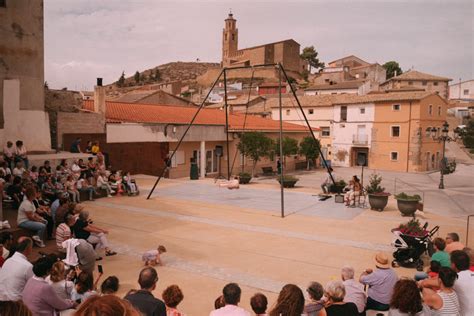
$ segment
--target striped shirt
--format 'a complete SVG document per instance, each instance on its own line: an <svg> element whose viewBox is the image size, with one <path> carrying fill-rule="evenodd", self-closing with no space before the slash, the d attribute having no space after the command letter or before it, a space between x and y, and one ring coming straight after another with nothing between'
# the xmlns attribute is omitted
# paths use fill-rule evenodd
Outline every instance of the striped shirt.
<svg viewBox="0 0 474 316"><path fill-rule="evenodd" d="M440 291L436 292L441 298L443 302L443 305L441 309L437 310L434 311L433 315L439 315L460 316L460 307L458 299L456 292L447 293Z"/></svg>
<svg viewBox="0 0 474 316"><path fill-rule="evenodd" d="M64 241L70 238L71 238L71 230L69 226L67 224L63 223L56 228L56 241L57 247L59 250L63 250L62 244L63 242Z"/></svg>

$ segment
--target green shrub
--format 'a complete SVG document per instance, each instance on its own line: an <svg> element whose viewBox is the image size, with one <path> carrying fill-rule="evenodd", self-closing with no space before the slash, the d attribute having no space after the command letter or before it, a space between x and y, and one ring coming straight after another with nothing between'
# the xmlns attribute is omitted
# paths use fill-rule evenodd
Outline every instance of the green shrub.
<svg viewBox="0 0 474 316"><path fill-rule="evenodd" d="M250 178L252 177L251 174L245 172L241 172L240 174L239 172L239 177L244 178Z"/></svg>
<svg viewBox="0 0 474 316"><path fill-rule="evenodd" d="M414 201L421 201L421 196L417 194L413 195L408 195L404 192L399 193L401 194L395 195L395 197L397 200Z"/></svg>

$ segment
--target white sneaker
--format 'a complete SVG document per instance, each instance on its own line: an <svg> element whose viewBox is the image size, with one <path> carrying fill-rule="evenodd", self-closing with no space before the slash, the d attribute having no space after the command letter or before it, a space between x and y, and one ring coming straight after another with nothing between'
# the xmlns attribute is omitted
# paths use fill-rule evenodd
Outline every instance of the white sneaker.
<svg viewBox="0 0 474 316"><path fill-rule="evenodd" d="M114 196L110 195L107 195L108 198L109 196L109 198Z"/></svg>
<svg viewBox="0 0 474 316"><path fill-rule="evenodd" d="M45 246L44 242L38 237L40 236L33 236L32 239L34 241L35 245L41 248L44 248Z"/></svg>
<svg viewBox="0 0 474 316"><path fill-rule="evenodd" d="M10 229L11 227L11 226L8 221L4 221L1 226L5 229Z"/></svg>

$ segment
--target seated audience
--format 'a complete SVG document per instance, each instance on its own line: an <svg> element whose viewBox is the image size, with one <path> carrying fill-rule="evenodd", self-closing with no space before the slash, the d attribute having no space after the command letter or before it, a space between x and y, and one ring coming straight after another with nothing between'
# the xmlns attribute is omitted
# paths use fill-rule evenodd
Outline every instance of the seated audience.
<svg viewBox="0 0 474 316"><path fill-rule="evenodd" d="M31 170L30 171L29 176L32 181L37 182L39 177L39 175L38 168L36 166L32 166Z"/></svg>
<svg viewBox="0 0 474 316"><path fill-rule="evenodd" d="M424 304L417 285L414 280L404 279L399 279L395 285L390 303L389 316L428 316L432 314L428 306Z"/></svg>
<svg viewBox="0 0 474 316"><path fill-rule="evenodd" d="M102 295L115 294L118 292L119 288L119 279L115 276L109 276L102 282L101 287L101 293Z"/></svg>
<svg viewBox="0 0 474 316"><path fill-rule="evenodd" d="M268 302L267 298L264 294L260 293L256 293L251 297L250 304L252 309L256 316L265 316L268 304Z"/></svg>
<svg viewBox="0 0 474 316"><path fill-rule="evenodd" d="M223 296L222 294L224 306L211 312L209 316L239 315L250 316L249 312L242 308L238 306L241 298L241 290L237 283L228 283L223 289Z"/></svg>
<svg viewBox="0 0 474 316"><path fill-rule="evenodd" d="M354 275L355 273L353 268L349 266L344 266L341 271L341 276L345 289L345 293L344 302L350 302L354 303L357 307L359 313L364 313L367 297L363 285L359 282L354 279Z"/></svg>
<svg viewBox="0 0 474 316"><path fill-rule="evenodd" d="M0 315L9 316L33 316L32 312L28 309L28 307L20 300L16 301L0 301Z"/></svg>
<svg viewBox="0 0 474 316"><path fill-rule="evenodd" d="M162 296L164 302L166 307L167 316L183 316L185 315L178 310L177 311L177 306L180 304L184 297L182 292L180 288L176 285L173 285L169 286L163 291Z"/></svg>
<svg viewBox="0 0 474 316"><path fill-rule="evenodd" d="M52 216L54 213L54 218L55 226L57 226L64 222L64 221L66 214L70 213L70 209L72 208L76 208L76 204L74 203L70 203L68 198L67 195L62 195L60 199L59 200L59 205L53 213L52 211Z"/></svg>
<svg viewBox="0 0 474 316"><path fill-rule="evenodd" d="M446 244L445 251L448 253L450 253L456 250L463 250L463 249L465 246L459 241L460 239L458 234L453 232L454 233L448 233L445 239L446 240Z"/></svg>
<svg viewBox="0 0 474 316"><path fill-rule="evenodd" d="M83 152L81 150L80 144L81 146L81 141L82 141L80 137L77 137L72 143L70 147L70 152L73 153L79 153Z"/></svg>
<svg viewBox="0 0 474 316"><path fill-rule="evenodd" d="M13 180L11 185L7 186L6 191L7 195L11 198L12 202L12 207L17 210L19 206L23 200L24 194L24 190L22 184L22 180L20 176L14 176Z"/></svg>
<svg viewBox="0 0 474 316"><path fill-rule="evenodd" d="M73 267L78 266L80 270L88 273L92 274L95 268L96 260L101 260L101 257L96 258L96 254L92 245L83 239L70 238L62 243L62 247L66 249L66 257L63 261L68 265Z"/></svg>
<svg viewBox="0 0 474 316"><path fill-rule="evenodd" d="M110 186L112 189L117 191L117 194L123 194L124 192L122 183L122 179L119 174L119 173L115 171L111 171L111 173L108 178L108 182Z"/></svg>
<svg viewBox="0 0 474 316"><path fill-rule="evenodd" d="M28 280L33 276L32 265L27 258L32 253L32 240L27 237L20 237L16 246L16 251L10 258L6 260L0 272L0 301L15 301L21 299L23 290Z"/></svg>
<svg viewBox="0 0 474 316"><path fill-rule="evenodd" d="M359 314L356 306L353 302L344 302L345 293L345 289L344 284L340 281L331 281L326 285L325 295L327 299L326 306L326 312L328 316L356 316Z"/></svg>
<svg viewBox="0 0 474 316"><path fill-rule="evenodd" d="M34 276L28 280L22 293L22 300L32 312L36 316L47 316L54 315L58 311L74 308L77 305L72 301L68 299L64 299L58 296L53 288L45 279L49 274L53 264L53 262L50 257L41 257L34 263L33 268Z"/></svg>
<svg viewBox="0 0 474 316"><path fill-rule="evenodd" d="M441 238L436 238L433 240L433 244L435 252L432 256L431 259L433 261L438 261L441 265L443 267L449 267L451 266L449 253L445 251L446 245L446 241Z"/></svg>
<svg viewBox="0 0 474 316"><path fill-rule="evenodd" d="M437 314L442 315L461 315L460 304L456 293L453 288L454 285L457 278L456 272L450 268L442 267L439 272L438 279L438 283L440 290L436 292L428 287L423 287L423 297L425 302L431 309L435 310ZM472 292L471 295L472 298Z"/></svg>
<svg viewBox="0 0 474 316"><path fill-rule="evenodd" d="M106 235L108 231L104 229L94 225L90 223L89 218L89 212L84 210L79 213L79 217L73 227L75 237L79 239L83 239L87 240L90 244L97 244L96 249L105 249L105 256L111 256L118 254L111 250L108 245L108 241Z"/></svg>
<svg viewBox="0 0 474 316"><path fill-rule="evenodd" d="M43 193L44 196L50 201L54 203L57 199L56 198L56 192L55 187L53 184L51 177L47 177L45 182L42 184L41 189Z"/></svg>
<svg viewBox="0 0 474 316"><path fill-rule="evenodd" d="M214 302L214 309L216 310L221 308L225 306L224 298L223 295L218 296Z"/></svg>
<svg viewBox="0 0 474 316"><path fill-rule="evenodd" d="M23 162L19 161L21 162L17 162L15 167L12 172L13 176L18 177L22 177L26 170L24 167Z"/></svg>
<svg viewBox="0 0 474 316"><path fill-rule="evenodd" d="M0 236L0 243L3 247L3 251L2 256L5 261L9 256L11 247L13 243L13 234L9 232L2 232Z"/></svg>
<svg viewBox="0 0 474 316"><path fill-rule="evenodd" d="M99 295L94 289L94 281L93 274L88 272L78 270L81 271L78 273L74 287L71 293L71 299L79 304L83 302L92 296Z"/></svg>
<svg viewBox="0 0 474 316"><path fill-rule="evenodd" d="M469 270L474 272L474 250L468 247L465 247L463 250L468 256L470 260L470 266Z"/></svg>
<svg viewBox="0 0 474 316"><path fill-rule="evenodd" d="M78 203L82 202L80 200L80 193L76 186L76 181L74 180L72 175L68 175L66 180L65 185L66 190L70 197L72 202Z"/></svg>
<svg viewBox="0 0 474 316"><path fill-rule="evenodd" d="M157 316L166 316L166 308L165 303L153 296L152 292L156 289L156 285L158 281L158 275L155 269L151 267L147 267L142 269L139 276L138 282L140 286L140 290L131 291L126 295L124 299L129 301L135 308L145 315L150 316L150 315Z"/></svg>
<svg viewBox="0 0 474 316"><path fill-rule="evenodd" d="M90 201L93 201L94 199L94 194L98 194L98 193L93 186L89 183L87 179L81 176L77 181L76 183L76 187L79 191L80 192L87 192Z"/></svg>
<svg viewBox="0 0 474 316"><path fill-rule="evenodd" d="M56 229L56 233L55 236L57 249L62 253L66 253L66 250L62 245L64 241L69 239L73 236L72 235L71 227L73 227L76 221L76 218L71 214L67 214L65 218L65 222L60 224Z"/></svg>
<svg viewBox="0 0 474 316"><path fill-rule="evenodd" d="M376 269L373 271L372 269L368 269L362 273L359 280L361 283L369 286L368 292L368 296L366 305L366 309L369 309L381 311L388 311L390 300L392 296L394 285L398 281L398 277L394 270L391 267L388 257L384 253L378 252L375 257L375 263Z"/></svg>
<svg viewBox="0 0 474 316"><path fill-rule="evenodd" d="M161 260L160 255L166 252L167 251L165 247L163 245L159 245L157 249L153 250L150 250L146 252L142 255L142 262L143 260L145 266L150 265L150 266L161 265L163 264Z"/></svg>
<svg viewBox="0 0 474 316"><path fill-rule="evenodd" d="M41 191L37 191L36 196L36 197L33 201L33 203L36 209L36 213L40 216L47 221L46 226L46 230L47 236L49 240L53 239L53 235L54 223L51 213L50 208L45 200L43 199Z"/></svg>
<svg viewBox="0 0 474 316"><path fill-rule="evenodd" d="M108 182L108 181L105 180L105 172L98 172L96 178L96 184L97 188L101 189L106 190L107 193L107 197L112 197L111 193L115 193L114 189L113 191L112 189Z"/></svg>
<svg viewBox="0 0 474 316"><path fill-rule="evenodd" d="M34 231L35 234L32 238L37 246L41 247L45 247L43 240L45 233L48 221L42 217L36 212L36 208L33 201L36 197L36 191L33 186L29 186L26 190L25 194L26 198L21 204L18 210L18 214L17 219L18 226L25 229Z"/></svg>
<svg viewBox="0 0 474 316"><path fill-rule="evenodd" d="M71 299L72 291L74 287L74 283L68 279L67 271L64 262L58 261L53 264L50 274L50 276L46 279L53 289L58 296L63 299Z"/></svg>
<svg viewBox="0 0 474 316"><path fill-rule="evenodd" d="M286 284L282 289L279 294L277 301L272 309L269 313L270 316L291 315L300 315L303 313L305 300L304 295L301 289L297 286L293 284Z"/></svg>
<svg viewBox="0 0 474 316"><path fill-rule="evenodd" d="M360 194L362 190L362 186L358 177L354 175L352 179L350 180L349 185L349 191L346 192L344 196L345 204L347 206L355 206L355 200Z"/></svg>
<svg viewBox="0 0 474 316"><path fill-rule="evenodd" d="M326 315L324 308L324 302L322 299L324 294L324 290L322 285L318 282L311 282L306 291L309 296L310 302L305 305L304 309L304 313L308 316L322 316Z"/></svg>
<svg viewBox="0 0 474 316"><path fill-rule="evenodd" d="M452 269L457 272L458 277L454 285L454 289L458 297L460 305L461 311L461 315L466 316L470 315L474 315L474 299L473 295L474 291L474 274L469 270L470 266L470 259L467 253L463 251L458 250L454 250L451 254L451 259Z"/></svg>
<svg viewBox="0 0 474 316"><path fill-rule="evenodd" d="M90 298L80 305L74 315L77 316L118 316L116 315L125 316L144 316L131 305L127 300L121 299L113 295L105 295L103 296L94 296Z"/></svg>
<svg viewBox="0 0 474 316"><path fill-rule="evenodd" d="M14 162L14 158L16 151L16 149L11 141L7 141L6 147L5 145L3 148L3 156L4 160L6 163L8 168L12 169Z"/></svg>

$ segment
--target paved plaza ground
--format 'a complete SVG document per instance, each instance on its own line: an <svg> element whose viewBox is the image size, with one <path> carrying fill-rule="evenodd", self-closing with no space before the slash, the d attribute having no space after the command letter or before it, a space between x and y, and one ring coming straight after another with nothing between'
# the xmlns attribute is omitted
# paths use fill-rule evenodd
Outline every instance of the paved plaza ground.
<svg viewBox="0 0 474 316"><path fill-rule="evenodd" d="M278 183L272 178L253 179L251 184L232 191L215 186L213 179L192 181L164 179L158 186L151 200L145 199L155 179L147 176L136 176L142 192L139 197L116 197L83 203L91 212L95 223L110 230L109 238L118 256L103 258L105 276L117 275L121 282L120 295L137 286L136 282L141 266L141 253L162 244L169 248L164 257L165 266L157 267L160 279L154 295L159 296L167 285L177 284L183 289L185 299L179 308L188 315L207 315L213 308L213 303L225 284L232 281L239 283L243 290L241 305L250 310L249 299L255 292L262 291L273 305L281 287L287 283L294 283L304 288L311 281L327 282L340 277L340 267L346 264L354 266L357 275L367 268L373 266L373 254L379 250L391 253L391 229L407 219L401 217L393 199L383 213L359 208L349 209L331 199L321 203L315 195L320 192L319 184L326 175L322 170L299 173L298 188L285 190L286 218L280 218L280 193ZM418 192L425 197L425 212L416 215L423 221L428 221L431 226L440 225L439 237L451 231L459 232L465 242L467 214L474 214L474 165L459 165L456 174L446 176L446 190L437 190L439 174L416 174L381 172L387 190L391 192ZM354 174L361 175L358 168L339 168L335 170L338 177L347 179ZM400 276L413 276L415 269L396 268ZM364 170L366 182L372 171Z"/></svg>

